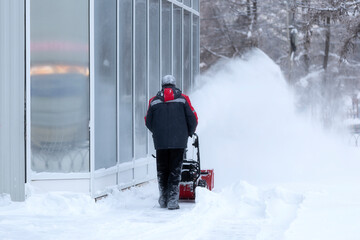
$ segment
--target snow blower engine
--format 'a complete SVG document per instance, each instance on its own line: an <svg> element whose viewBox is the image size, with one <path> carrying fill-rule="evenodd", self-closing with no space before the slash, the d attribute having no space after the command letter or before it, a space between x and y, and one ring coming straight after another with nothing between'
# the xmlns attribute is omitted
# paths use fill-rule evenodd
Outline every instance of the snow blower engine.
<svg viewBox="0 0 360 240"><path fill-rule="evenodd" d="M200 157L199 142L199 138L197 134L193 134L193 142L192 144L193 156L196 151L196 159L190 159L186 157L189 149L186 149L184 156L182 170L180 185L180 189L179 198L181 200L195 200L195 190L197 186L201 187L205 187L211 191L214 186L214 169L206 170L201 170L200 165Z"/></svg>

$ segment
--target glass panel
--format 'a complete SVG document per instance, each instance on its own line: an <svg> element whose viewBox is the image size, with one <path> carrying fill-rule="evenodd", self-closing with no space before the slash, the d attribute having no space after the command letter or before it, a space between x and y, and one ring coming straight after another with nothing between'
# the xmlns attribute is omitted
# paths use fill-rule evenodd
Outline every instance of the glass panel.
<svg viewBox="0 0 360 240"><path fill-rule="evenodd" d="M167 74L172 74L171 67L172 62L171 59L171 29L172 22L171 19L171 3L170 3L165 0L163 0L162 5L162 76L169 75Z"/></svg>
<svg viewBox="0 0 360 240"><path fill-rule="evenodd" d="M95 169L106 168L116 165L117 160L116 151L116 112L116 53L116 0L96 0L94 3L94 22L95 50L94 54L95 62Z"/></svg>
<svg viewBox="0 0 360 240"><path fill-rule="evenodd" d="M174 30L173 47L173 54L174 52L173 61L173 73L177 81L177 86L181 88L182 84L182 9L179 7L174 6L174 10L173 8L174 14L174 21L173 26Z"/></svg>
<svg viewBox="0 0 360 240"><path fill-rule="evenodd" d="M191 0L184 0L184 2L183 0L184 4L190 7L191 7Z"/></svg>
<svg viewBox="0 0 360 240"><path fill-rule="evenodd" d="M119 162L125 162L132 161L133 153L133 121L132 106L133 102L132 97L132 0L122 0L118 1L119 5L119 54L119 99L120 97L119 106L119 133L120 131L119 140L119 151L120 157Z"/></svg>
<svg viewBox="0 0 360 240"><path fill-rule="evenodd" d="M150 97L154 96L159 90L160 82L160 29L160 6L158 0L150 0L149 15L149 28L150 26L149 32L150 36L149 37L149 46L151 46L149 49L149 80L150 84L149 87L149 91Z"/></svg>
<svg viewBox="0 0 360 240"><path fill-rule="evenodd" d="M70 0L31 0L30 16L31 30L30 34L31 48L30 70L31 80L31 148L32 154L31 167L34 172L89 172L89 166L89 50L88 41L89 37L88 0L80 0L76 1Z"/></svg>
<svg viewBox="0 0 360 240"><path fill-rule="evenodd" d="M199 73L199 36L200 32L199 27L199 17L195 15L193 15L193 56L192 54L193 61L193 65L192 69L193 73L193 80L196 78Z"/></svg>
<svg viewBox="0 0 360 240"><path fill-rule="evenodd" d="M144 123L144 117L146 113L147 97L146 90L147 92L147 78L146 72L147 68L146 63L147 63L146 58L147 54L146 50L146 41L147 37L146 30L146 0L135 0L135 54L135 119L135 159L145 157L147 153L147 130Z"/></svg>
<svg viewBox="0 0 360 240"><path fill-rule="evenodd" d="M191 89L191 15L188 11L184 11L184 54L183 58L184 62L183 66L184 68L183 87L183 91L188 94Z"/></svg>
<svg viewBox="0 0 360 240"><path fill-rule="evenodd" d="M199 0L193 0L193 8L198 11L199 11Z"/></svg>

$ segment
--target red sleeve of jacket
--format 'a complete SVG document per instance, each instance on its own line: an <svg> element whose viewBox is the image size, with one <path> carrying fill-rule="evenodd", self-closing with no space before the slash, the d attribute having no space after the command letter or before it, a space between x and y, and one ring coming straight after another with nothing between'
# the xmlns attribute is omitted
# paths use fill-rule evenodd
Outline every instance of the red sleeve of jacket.
<svg viewBox="0 0 360 240"><path fill-rule="evenodd" d="M191 102L188 96L184 94L181 95L186 99L186 100L189 105L191 110L194 114L196 118L196 122L198 123L198 118L197 114L195 110L191 104Z"/></svg>
<svg viewBox="0 0 360 240"><path fill-rule="evenodd" d="M150 107L152 100L157 96L153 96L155 97L152 97L149 101L147 113L145 117L144 116L145 123L146 125L146 119L149 112Z"/></svg>
<svg viewBox="0 0 360 240"><path fill-rule="evenodd" d="M188 135L191 136L195 133L198 122L198 118L197 114L195 110L191 104L190 100L188 96L184 94L182 94L182 97L186 100L185 109L186 116L188 128Z"/></svg>

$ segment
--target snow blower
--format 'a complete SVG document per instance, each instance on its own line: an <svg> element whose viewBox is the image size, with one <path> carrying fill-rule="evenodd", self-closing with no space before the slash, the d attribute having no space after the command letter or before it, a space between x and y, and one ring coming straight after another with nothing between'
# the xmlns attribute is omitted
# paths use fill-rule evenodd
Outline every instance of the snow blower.
<svg viewBox="0 0 360 240"><path fill-rule="evenodd" d="M200 165L200 157L199 142L199 138L197 134L194 133L192 147L193 145L193 154L196 150L196 159L190 159L186 157L187 155L188 149L186 149L184 156L180 185L180 189L179 198L181 200L195 200L195 190L197 186L201 187L205 187L211 191L214 186L214 169L205 170L201 170Z"/></svg>

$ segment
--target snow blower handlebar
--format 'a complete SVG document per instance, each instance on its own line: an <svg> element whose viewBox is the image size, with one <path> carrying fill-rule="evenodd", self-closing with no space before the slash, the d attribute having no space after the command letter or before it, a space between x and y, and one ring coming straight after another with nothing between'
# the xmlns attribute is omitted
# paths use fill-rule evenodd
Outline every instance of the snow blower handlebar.
<svg viewBox="0 0 360 240"><path fill-rule="evenodd" d="M213 176L213 169L207 170L201 170L200 165L200 160L199 137L195 132L193 135L194 136L192 145L197 151L196 155L196 159L186 158L186 150L184 155L182 171L180 185L180 199L187 200L195 200L195 190L197 186L206 188L212 191L214 179Z"/></svg>
<svg viewBox="0 0 360 240"><path fill-rule="evenodd" d="M199 138L197 134L195 133L193 134L194 138L194 142L191 144L196 148L197 152L197 156L198 168L198 176L200 176L201 172L200 161L200 157L199 142Z"/></svg>
<svg viewBox="0 0 360 240"><path fill-rule="evenodd" d="M199 142L199 138L197 134L196 133L192 134L194 135L194 141L192 145L197 149L197 160L199 164L199 176L200 174L200 168L201 170L200 165L200 157Z"/></svg>

